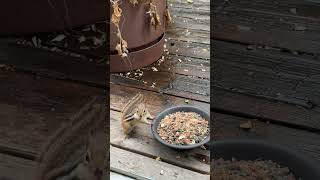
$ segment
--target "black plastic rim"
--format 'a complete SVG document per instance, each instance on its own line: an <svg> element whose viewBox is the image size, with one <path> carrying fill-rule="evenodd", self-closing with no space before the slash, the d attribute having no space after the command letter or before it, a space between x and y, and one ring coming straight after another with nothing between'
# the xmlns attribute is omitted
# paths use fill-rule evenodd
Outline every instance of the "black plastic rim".
<svg viewBox="0 0 320 180"><path fill-rule="evenodd" d="M261 140L241 139L237 139L235 140L230 140L218 141L210 144L211 158L215 159L222 158L228 160L235 158L239 160L254 160L258 159L271 160L283 166L288 167L293 174L298 178L300 178L303 180L320 180L320 164L302 154L283 146L278 145L266 142Z"/></svg>
<svg viewBox="0 0 320 180"><path fill-rule="evenodd" d="M181 111L182 112L194 112L198 114L203 118L208 121L210 125L210 118L207 112L192 106L177 106L175 107L169 108L158 114L157 116L153 121L153 123L151 127L153 135L155 138L157 140L162 144L175 149L184 150L196 148L201 146L209 142L210 140L210 136L206 137L202 142L196 144L188 145L176 145L170 144L164 141L159 135L157 131L157 128L162 119L167 115L170 114Z"/></svg>

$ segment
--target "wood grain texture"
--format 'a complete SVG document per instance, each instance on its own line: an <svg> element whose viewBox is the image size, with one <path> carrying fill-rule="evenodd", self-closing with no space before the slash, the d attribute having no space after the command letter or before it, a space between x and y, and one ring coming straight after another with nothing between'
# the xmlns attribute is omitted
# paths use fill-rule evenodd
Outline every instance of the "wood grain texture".
<svg viewBox="0 0 320 180"><path fill-rule="evenodd" d="M185 98L180 98L155 92L142 90L138 88L130 88L128 87L124 88L120 85L112 84L110 91L110 108L115 111L111 111L111 120L110 124L111 130L111 143L116 146L126 149L130 151L146 155L153 158L160 157L166 162L202 173L209 173L209 165L202 161L209 158L209 151L197 149L183 153L184 152L178 152L166 147L155 141L151 132L147 125L139 125L135 130L134 134L123 142L123 133L120 124L120 112L126 103L139 92L144 94L145 99L148 109L153 116L155 116L160 112L167 108L177 105L186 105ZM187 105L196 106L208 112L210 104L196 101L190 101ZM179 158L175 157L179 156Z"/></svg>
<svg viewBox="0 0 320 180"><path fill-rule="evenodd" d="M227 139L244 138L261 139L273 143L278 144L285 145L293 149L319 161L320 161L320 156L319 152L320 146L320 142L317 140L320 138L320 134L286 127L264 122L256 119L242 118L235 116L227 115L218 113L214 113L214 125L211 130L213 139L220 140ZM256 126L250 130L246 130L239 128L240 124L250 121Z"/></svg>
<svg viewBox="0 0 320 180"><path fill-rule="evenodd" d="M162 161L176 166L195 171L200 173L207 174L211 171L208 162L210 152L207 150L203 150L200 148L196 149L186 152L182 152L176 151L172 149L161 144L154 139L151 131L151 127L143 124L138 125L134 130L134 131L129 138L122 142L124 137L122 128L120 122L121 113L116 111L110 111L111 117L110 125L112 128L110 129L111 139L111 144L114 146L133 152L149 157L156 159L158 157L160 157Z"/></svg>
<svg viewBox="0 0 320 180"><path fill-rule="evenodd" d="M261 3L261 1L256 1L253 3L248 1L240 2L224 2L219 0L214 2L213 7L214 17L214 22L213 27L214 31L212 37L218 39L249 44L259 44L265 45L298 51L301 51L315 54L319 54L319 27L319 13L315 11L320 5L316 3L309 3L305 1L296 1L290 2L284 1L280 2L276 1L270 1L266 3ZM296 14L291 12L291 8L295 8Z"/></svg>
<svg viewBox="0 0 320 180"><path fill-rule="evenodd" d="M249 0L244 0L240 1L234 1L230 2L234 7L240 8L253 9L261 11L266 11L270 13L277 13L290 16L296 16L300 18L310 19L315 18L319 18L320 16L320 11L319 13L318 9L320 6L320 4L315 1L312 2L312 0L307 1L293 0L285 0L279 1L275 0L265 1L261 0L257 0L253 2ZM213 3L216 4L222 4L224 0L217 0Z"/></svg>
<svg viewBox="0 0 320 180"><path fill-rule="evenodd" d="M320 68L318 60L307 55L299 55L281 52L277 49L263 48L248 50L247 46L219 41L215 41L214 46L216 59L212 62L213 75L211 88L215 89L214 107L231 111L244 113L275 120L312 128L319 128L318 113L319 111L318 106L320 102L318 89L318 76ZM233 100L231 97L238 98ZM232 96L226 94L233 94Z"/></svg>
<svg viewBox="0 0 320 180"><path fill-rule="evenodd" d="M222 112L234 114L238 114L242 116L248 116L254 118L258 118L265 119L271 121L275 123L284 124L287 126L295 126L299 128L308 129L314 131L319 131L319 112L311 110L305 108L276 101L264 98L259 98L229 91L214 88L213 90L215 93L215 98L213 98L211 108L217 111Z"/></svg>
<svg viewBox="0 0 320 180"><path fill-rule="evenodd" d="M208 103L196 101L197 100L189 100L188 104L185 103L186 98L177 97L154 92L150 91L148 91L137 88L124 87L119 85L115 85L113 84L110 89L110 105L111 109L118 111L121 111L123 107L128 101L130 99L138 93L140 92L144 94L146 102L151 114L155 115L167 108L178 105L189 105L198 107L208 112L210 111L210 106Z"/></svg>
<svg viewBox="0 0 320 180"><path fill-rule="evenodd" d="M111 166L125 171L132 172L136 174L141 175L155 179L177 180L194 179L208 180L210 179L209 175L205 175L188 170L159 161L140 155L133 153L111 146L110 148ZM163 174L161 173L163 170Z"/></svg>
<svg viewBox="0 0 320 180"><path fill-rule="evenodd" d="M0 64L5 64L13 66L18 70L34 73L38 75L44 76L48 76L54 78L60 79L77 81L81 81L85 83L92 84L105 85L105 79L106 67L105 62L97 63L96 61L90 62L86 59L82 59L65 55L59 54L38 48L24 47L7 43L0 43Z"/></svg>
<svg viewBox="0 0 320 180"><path fill-rule="evenodd" d="M55 132L63 123L68 122L69 118L87 101L93 96L98 95L104 95L104 91L99 89L89 87L73 83L68 83L35 76L30 76L23 74L0 70L0 77L1 84L0 93L0 105L2 110L0 114L1 119L0 128L1 139L0 140L1 146L9 150L6 151L14 152L22 157L26 156L30 159L34 159L41 154L42 147L46 142L48 137L54 134Z"/></svg>
<svg viewBox="0 0 320 180"><path fill-rule="evenodd" d="M36 172L37 163L33 161L29 160L4 154L0 154L0 170L1 174L0 175L0 179L5 180L24 180L29 179L31 180L35 178Z"/></svg>

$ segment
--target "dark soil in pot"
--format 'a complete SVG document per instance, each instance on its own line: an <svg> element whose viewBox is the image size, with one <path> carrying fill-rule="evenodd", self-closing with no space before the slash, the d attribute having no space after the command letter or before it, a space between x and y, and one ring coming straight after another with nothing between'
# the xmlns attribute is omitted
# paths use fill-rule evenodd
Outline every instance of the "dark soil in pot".
<svg viewBox="0 0 320 180"><path fill-rule="evenodd" d="M287 172L282 172L283 178L282 179L286 179L285 176L286 174L290 180L290 172L294 175L296 179L309 180L316 180L320 179L320 173L319 164L313 160L307 157L302 154L282 146L261 141L257 140L240 139L238 140L231 140L221 141L215 142L210 145L212 162L214 158L215 162L212 163L212 165L217 165L217 160L221 158L225 160L232 160L233 157L238 160L247 161L241 163L246 164L250 161L262 160L265 164L269 164L270 168L275 167L274 171L279 170ZM234 161L233 168L237 168L239 162ZM276 180L282 178L280 177L274 179ZM220 166L216 166L217 168L222 167ZM223 161L222 164L226 164ZM215 166L212 166L214 170ZM286 169L287 166L288 172Z"/></svg>

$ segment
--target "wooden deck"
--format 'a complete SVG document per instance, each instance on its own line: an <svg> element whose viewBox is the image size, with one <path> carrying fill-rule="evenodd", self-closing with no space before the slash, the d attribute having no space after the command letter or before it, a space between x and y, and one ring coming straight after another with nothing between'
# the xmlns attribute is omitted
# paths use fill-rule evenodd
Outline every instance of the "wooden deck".
<svg viewBox="0 0 320 180"><path fill-rule="evenodd" d="M125 171L134 173L154 179L172 180L175 179L209 179L209 175L210 170L209 159L210 152L200 148L184 152L180 152L169 148L157 142L153 137L151 132L151 128L146 125L139 125L131 136L122 143L123 133L120 124L120 112L127 101L139 92L142 92L146 98L147 105L152 115L156 115L165 109L177 105L186 105L186 100L190 100L188 104L210 112L210 42L209 23L210 15L209 6L199 6L199 2L189 3L183 0L170 0L168 3L175 23L169 28L166 34L166 46L170 53L165 55L165 60L159 65L156 63L142 70L144 75L140 77L135 77L133 72L129 75L111 74L110 94L111 118L110 124L111 158L111 167L115 167ZM158 71L152 70L154 66ZM204 3L209 4L208 0Z"/></svg>
<svg viewBox="0 0 320 180"><path fill-rule="evenodd" d="M263 139L278 144L283 144L320 162L320 108L320 87L319 80L320 68L319 63L320 14L319 10L320 4L309 1L278 1L274 0L268 1L232 1L216 0L212 5L212 10L214 14L213 25L213 51L214 59L211 64L212 72L213 105L210 110L214 113L214 123L212 139L223 139L245 137ZM254 122L255 127L250 130L239 129L240 124L248 121Z"/></svg>
<svg viewBox="0 0 320 180"><path fill-rule="evenodd" d="M82 108L87 103L94 97L98 97L94 103L105 107L105 97L106 93L105 74L106 71L105 62L101 53L94 57L85 51L78 52L79 48L73 47L71 43L66 47L57 48L59 43L53 44L50 40L59 34L48 33L22 37L2 37L0 40L0 80L1 84L0 93L0 157L0 179L17 180L35 179L35 175L38 173L40 160L46 154L49 140L53 138L57 132L67 133L63 130L65 123L70 123L72 119ZM60 154L53 166L60 166L71 159L78 157L83 148L70 142L70 146L66 146L64 154L67 155L74 154L69 157L64 158ZM86 130L82 130L74 136L73 141L76 142L86 135ZM104 110L104 115L100 113L95 115L101 115L100 117L92 116L92 123L101 118L105 119L106 113ZM61 43L71 40L74 34L70 33ZM42 42L35 45L34 42L39 42L39 38ZM77 120L75 124L82 122ZM102 50L106 49L104 44Z"/></svg>
<svg viewBox="0 0 320 180"><path fill-rule="evenodd" d="M163 146L154 140L148 126L139 124L133 136L122 143L118 141L122 134L120 126L120 112L124 104L138 92L143 92L147 99L147 104L153 115L168 107L185 103L189 99L189 104L212 112L212 139L223 139L235 137L246 137L263 139L290 147L320 161L320 89L319 78L320 68L319 63L320 15L318 4L306 1L254 1L232 1L216 0L211 5L214 13L213 24L213 59L210 64L210 1L200 0L192 3L182 0L170 0L169 4L175 22L166 34L168 54L160 65L154 64L158 71L153 71L151 67L146 68L142 77L128 77L117 74L112 74L110 84L105 84L105 64L104 59L105 47L86 50L71 43L78 38L71 35L66 38L68 46L63 41L54 43L49 40L58 34L50 35L44 34L37 36L45 47L35 48L32 44L32 37L26 37L31 43L16 44L16 40L2 38L0 44L0 120L0 171L4 173L0 178L21 180L33 178L39 163L37 159L43 155L46 142L93 96L103 97L110 93L111 110L110 114L111 166L132 173L156 179L209 179L209 151L201 148L185 152L178 152ZM239 128L240 123L251 121L256 125L250 131ZM210 88L214 92L210 97Z"/></svg>

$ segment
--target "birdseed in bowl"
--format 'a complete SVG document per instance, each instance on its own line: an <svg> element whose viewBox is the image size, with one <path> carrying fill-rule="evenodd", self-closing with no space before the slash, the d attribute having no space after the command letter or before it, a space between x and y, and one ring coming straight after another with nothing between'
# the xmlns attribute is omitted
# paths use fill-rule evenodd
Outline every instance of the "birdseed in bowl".
<svg viewBox="0 0 320 180"><path fill-rule="evenodd" d="M194 112L176 112L171 114L166 115L160 122L157 128L157 131L160 137L166 142L170 144L177 145L190 145L199 143L203 141L209 134L209 122L203 118L198 114Z"/></svg>
<svg viewBox="0 0 320 180"><path fill-rule="evenodd" d="M234 159L230 160L217 159L212 161L211 166L211 179L218 180L296 180L295 176L291 173L288 167L284 167L272 161L268 160L258 160L250 161L238 160Z"/></svg>

